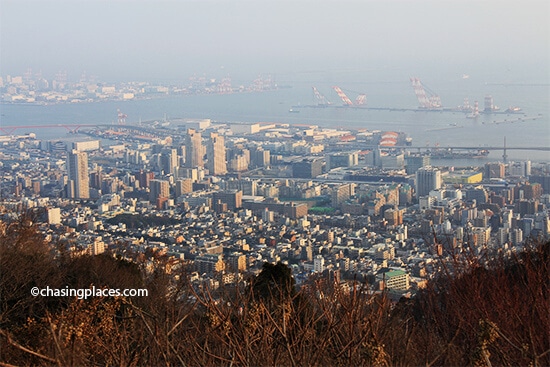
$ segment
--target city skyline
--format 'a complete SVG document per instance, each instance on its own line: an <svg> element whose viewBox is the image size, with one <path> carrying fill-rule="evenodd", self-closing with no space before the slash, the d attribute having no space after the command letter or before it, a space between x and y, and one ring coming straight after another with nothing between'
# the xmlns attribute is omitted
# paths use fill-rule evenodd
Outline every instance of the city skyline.
<svg viewBox="0 0 550 367"><path fill-rule="evenodd" d="M549 1L441 0L318 0L170 0L0 0L0 268L0 365L277 365L312 366L339 365L550 365L548 345L548 284L550 244L550 5Z"/></svg>

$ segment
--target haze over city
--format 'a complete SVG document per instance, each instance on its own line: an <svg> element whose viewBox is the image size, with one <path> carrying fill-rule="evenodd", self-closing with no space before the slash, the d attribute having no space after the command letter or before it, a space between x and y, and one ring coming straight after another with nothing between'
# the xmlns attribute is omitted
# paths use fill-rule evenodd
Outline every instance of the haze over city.
<svg viewBox="0 0 550 367"><path fill-rule="evenodd" d="M435 74L444 71L469 74L483 73L494 82L549 82L549 4L545 1L232 1L54 1L1 0L0 5L0 22L1 40L0 71L2 75L23 73L28 67L50 76L62 69L77 77L84 71L106 80L144 80L167 81L185 78L191 74L230 75L235 79L260 73L273 73L283 79L309 79L322 76L340 78L376 74L388 75Z"/></svg>

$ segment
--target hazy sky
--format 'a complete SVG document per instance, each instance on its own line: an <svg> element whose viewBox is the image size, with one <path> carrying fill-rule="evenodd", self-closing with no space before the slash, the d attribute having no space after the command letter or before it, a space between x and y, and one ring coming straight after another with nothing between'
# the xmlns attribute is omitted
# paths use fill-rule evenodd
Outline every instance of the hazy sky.
<svg viewBox="0 0 550 367"><path fill-rule="evenodd" d="M253 77L259 73L284 75L309 73L319 71L398 69L430 71L441 66L467 73L472 69L501 70L519 69L539 73L548 83L550 58L549 40L550 6L548 1L465 1L392 1L235 1L112 1L0 0L0 75L21 74L29 67L50 76L61 69L73 76L85 71L98 76L103 80L158 80L181 79L194 73L221 76L225 75Z"/></svg>

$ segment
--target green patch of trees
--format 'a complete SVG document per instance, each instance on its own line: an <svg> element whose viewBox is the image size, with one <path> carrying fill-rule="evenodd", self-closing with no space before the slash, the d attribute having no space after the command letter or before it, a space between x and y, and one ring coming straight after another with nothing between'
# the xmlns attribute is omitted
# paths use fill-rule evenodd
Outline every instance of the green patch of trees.
<svg viewBox="0 0 550 367"><path fill-rule="evenodd" d="M121 224L125 224L128 229L136 229L152 227L161 226L165 225L166 226L177 224L178 222L176 219L169 217L150 215L131 214L127 213L123 213L115 216L116 217L111 218L106 221L109 224L114 225Z"/></svg>

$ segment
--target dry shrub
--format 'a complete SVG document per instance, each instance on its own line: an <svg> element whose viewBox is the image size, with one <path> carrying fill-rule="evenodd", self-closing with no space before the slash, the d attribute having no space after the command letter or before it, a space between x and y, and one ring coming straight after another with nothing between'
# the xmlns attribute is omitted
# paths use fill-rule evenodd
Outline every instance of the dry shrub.
<svg viewBox="0 0 550 367"><path fill-rule="evenodd" d="M550 243L531 244L523 253L512 256L475 256L471 253L455 254L440 261L441 270L416 297L393 304L386 294L373 294L365 284L353 281L347 291L325 278L313 279L298 291L288 285L294 283L284 266L265 266L270 270L245 285L211 291L206 288L197 289L189 283L184 268L177 283L163 271L165 265L158 259L156 270L151 273L139 272L130 264L106 257L58 260L51 255L29 222L13 223L3 226L0 247L0 291L2 295L0 318L0 362L19 365L114 365L265 366L311 366L526 365L541 366L550 365L549 319ZM128 285L144 286L150 290L149 297L125 298L61 299L50 305L44 298L30 296L30 286L67 282L83 287L92 282L112 286L118 279Z"/></svg>

